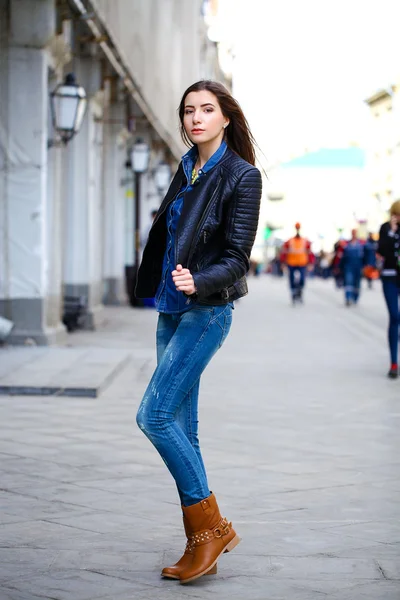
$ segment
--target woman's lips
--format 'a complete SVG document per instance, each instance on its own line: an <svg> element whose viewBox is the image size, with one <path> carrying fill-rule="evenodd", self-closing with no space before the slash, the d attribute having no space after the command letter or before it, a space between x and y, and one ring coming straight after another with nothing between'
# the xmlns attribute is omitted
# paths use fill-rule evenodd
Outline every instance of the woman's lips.
<svg viewBox="0 0 400 600"><path fill-rule="evenodd" d="M190 131L192 132L191 133L196 135L197 134L203 133L204 131L205 130L198 129L194 129Z"/></svg>

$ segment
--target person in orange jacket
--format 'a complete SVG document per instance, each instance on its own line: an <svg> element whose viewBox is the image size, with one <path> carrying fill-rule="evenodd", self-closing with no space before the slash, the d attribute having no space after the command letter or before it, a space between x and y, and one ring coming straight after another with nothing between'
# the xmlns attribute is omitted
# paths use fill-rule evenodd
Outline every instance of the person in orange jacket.
<svg viewBox="0 0 400 600"><path fill-rule="evenodd" d="M314 256L311 250L311 243L305 238L300 235L300 231L301 227L300 223L295 223L296 235L283 244L280 258L282 263L288 267L289 281L293 304L294 303L303 301L303 290L305 286L307 267L314 263Z"/></svg>

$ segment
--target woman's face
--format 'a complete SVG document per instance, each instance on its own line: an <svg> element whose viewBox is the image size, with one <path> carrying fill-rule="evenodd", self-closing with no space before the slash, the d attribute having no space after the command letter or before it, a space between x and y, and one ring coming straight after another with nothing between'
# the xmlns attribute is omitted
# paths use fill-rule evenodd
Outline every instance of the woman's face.
<svg viewBox="0 0 400 600"><path fill-rule="evenodd" d="M221 109L216 96L212 93L206 90L202 90L195 92L191 92L185 97L183 124L188 137L195 144L200 144L209 142L218 139L222 140L224 133L224 126L228 125L229 121L222 113Z"/></svg>

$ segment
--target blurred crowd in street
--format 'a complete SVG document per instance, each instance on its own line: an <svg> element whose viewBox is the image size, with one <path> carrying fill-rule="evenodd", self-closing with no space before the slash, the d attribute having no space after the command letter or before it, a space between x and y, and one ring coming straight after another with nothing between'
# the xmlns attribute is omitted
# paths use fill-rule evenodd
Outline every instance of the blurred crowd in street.
<svg viewBox="0 0 400 600"><path fill-rule="evenodd" d="M395 380L399 377L398 358L400 319L400 200L396 200L390 208L390 219L381 226L379 234L369 233L366 239L361 238L357 229L352 229L350 239L339 238L330 252L322 250L318 253L314 253L310 241L301 234L301 224L296 222L294 235L277 248L274 258L265 266L253 262L251 270L255 276L263 272L282 277L287 273L291 298L293 305L302 304L307 277L319 277L323 279L333 279L337 289L343 289L345 307L357 306L360 297L362 278L366 280L368 289L372 289L374 280L381 279L383 296L387 307L389 320L388 329L388 343L391 362L388 377Z"/></svg>
<svg viewBox="0 0 400 600"><path fill-rule="evenodd" d="M296 223L295 228L296 232L295 236L278 247L274 257L265 264L252 261L251 272L257 276L264 272L282 278L287 272L291 278L291 289L293 289L293 282L297 270L300 281L300 287L306 273L309 278L317 277L325 280L332 279L336 288L347 290L345 298L347 306L358 302L361 279L365 279L369 288L373 288L373 281L379 278L382 260L377 254L379 234L370 232L367 239L358 238L357 229L353 229L350 240L340 237L330 251L322 250L314 253L310 242L301 236L299 223Z"/></svg>

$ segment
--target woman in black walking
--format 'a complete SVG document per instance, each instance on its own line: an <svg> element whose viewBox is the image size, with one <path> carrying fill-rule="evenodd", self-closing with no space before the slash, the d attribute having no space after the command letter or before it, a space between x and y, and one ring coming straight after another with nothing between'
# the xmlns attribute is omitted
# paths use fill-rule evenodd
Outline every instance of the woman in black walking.
<svg viewBox="0 0 400 600"><path fill-rule="evenodd" d="M398 363L399 330L400 318L399 300L400 290L400 199L392 204L390 211L390 221L383 224L380 230L378 247L377 252L383 259L383 266L381 272L381 276L384 295L389 314L389 324L388 337L391 361L391 365L387 376L392 379L397 379L399 374Z"/></svg>

